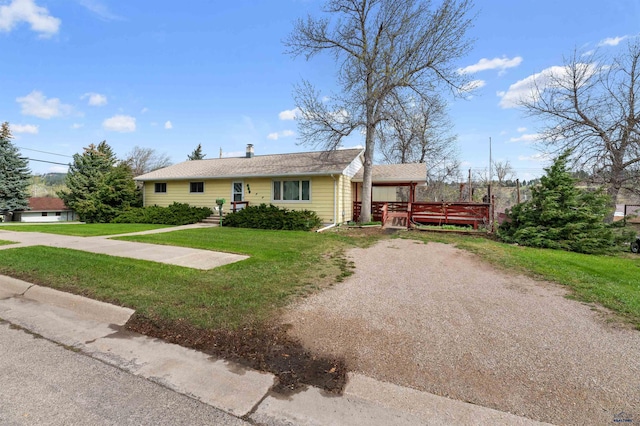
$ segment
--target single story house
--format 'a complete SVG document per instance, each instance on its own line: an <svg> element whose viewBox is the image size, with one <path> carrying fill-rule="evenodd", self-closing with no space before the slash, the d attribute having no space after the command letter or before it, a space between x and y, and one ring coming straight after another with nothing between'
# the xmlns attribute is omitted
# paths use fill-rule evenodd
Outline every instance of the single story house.
<svg viewBox="0 0 640 426"><path fill-rule="evenodd" d="M186 161L139 176L134 179L143 184L143 200L145 206L155 205L167 206L175 202L216 209L216 199L226 199L222 211L263 203L294 210L306 209L315 211L324 223L342 223L353 219L354 204L362 195L362 179L363 157L363 150L359 148L329 151L266 155L254 155L253 145L248 145L245 157L209 159ZM408 168L395 168L384 166L374 166L374 185L380 184L386 187L399 184L415 189L415 184L426 181L426 169L424 164L399 166L411 166L411 174ZM397 201L394 193L393 199L387 201Z"/></svg>
<svg viewBox="0 0 640 426"><path fill-rule="evenodd" d="M13 221L24 222L52 222L75 221L79 219L76 213L65 205L62 199L53 197L30 197L28 200L29 210L19 211L14 212L13 217Z"/></svg>

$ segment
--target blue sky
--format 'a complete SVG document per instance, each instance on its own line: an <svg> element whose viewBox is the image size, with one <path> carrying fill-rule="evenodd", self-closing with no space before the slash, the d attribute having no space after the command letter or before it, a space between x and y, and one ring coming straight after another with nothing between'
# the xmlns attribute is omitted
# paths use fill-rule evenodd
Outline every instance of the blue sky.
<svg viewBox="0 0 640 426"><path fill-rule="evenodd" d="M0 121L10 121L15 138L14 142L27 158L66 163L86 145L106 140L121 158L134 146L151 147L180 163L200 143L208 157L243 155L247 143L254 143L256 155L314 150L298 144L292 89L304 77L328 94L334 89L335 63L331 57L317 57L308 62L285 55L282 43L296 18L317 13L323 2L312 0L292 0L215 2L207 0L174 1L58 0L0 0ZM456 66L473 73L479 89L466 99L450 99L450 112L463 166L477 171L488 167L489 141L492 137L493 160L509 161L522 179L539 175L546 164L532 142L540 126L526 117L513 103L534 74L549 72L576 48L583 51L587 62L593 49L605 54L616 52L640 33L640 0L477 0L475 10L478 14L470 36L476 39L472 52ZM66 166L30 161L33 172L66 171ZM360 143L352 138L350 146Z"/></svg>

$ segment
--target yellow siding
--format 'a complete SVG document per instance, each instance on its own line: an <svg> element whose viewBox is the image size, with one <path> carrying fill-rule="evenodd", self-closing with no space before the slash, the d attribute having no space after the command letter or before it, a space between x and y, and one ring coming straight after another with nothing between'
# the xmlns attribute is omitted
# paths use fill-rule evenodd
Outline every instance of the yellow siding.
<svg viewBox="0 0 640 426"><path fill-rule="evenodd" d="M352 213L351 192L351 181L349 177L342 175L339 179L337 186L337 205L338 223L340 223L351 220Z"/></svg>
<svg viewBox="0 0 640 426"><path fill-rule="evenodd" d="M195 206L215 208L215 199L223 198L228 202L222 207L228 211L231 207L233 182L243 182L244 194L244 201L248 201L250 206L263 203L272 204L292 210L301 210L305 209L315 211L324 223L334 223L334 179L330 176L318 176L308 177L302 176L295 179L311 181L311 198L310 202L272 201L272 181L277 180L287 180L292 178L260 178L204 180L204 193L189 193L189 181L167 181L167 193L154 193L154 182L145 182L144 206L152 205L167 206L174 202L187 203ZM350 198L350 179L344 176L335 176L337 197L336 206L338 213L337 221L342 222L342 213L344 209L346 221L350 218L351 202L345 203L344 193Z"/></svg>

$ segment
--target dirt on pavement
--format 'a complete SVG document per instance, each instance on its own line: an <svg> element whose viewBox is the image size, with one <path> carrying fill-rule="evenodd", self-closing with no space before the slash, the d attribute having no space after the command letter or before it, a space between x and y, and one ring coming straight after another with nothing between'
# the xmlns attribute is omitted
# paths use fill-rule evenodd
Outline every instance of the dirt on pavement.
<svg viewBox="0 0 640 426"><path fill-rule="evenodd" d="M292 337L313 353L333 359L345 359L348 369L385 381L555 424L606 424L622 417L640 420L640 332L608 320L601 310L565 297L568 293L562 286L500 271L481 262L477 256L444 244L394 239L382 241L367 249L354 249L348 252L356 267L355 274L336 286L296 303L282 319Z"/></svg>
<svg viewBox="0 0 640 426"><path fill-rule="evenodd" d="M196 350L255 369L273 373L279 379L273 390L286 395L306 385L312 385L333 393L342 392L346 379L346 369L344 361L335 357L316 355L303 348L299 342L287 335L285 327L277 324L263 324L249 325L237 330L206 330L200 329L184 321L168 321L157 318L151 318L135 313L126 324L127 329Z"/></svg>

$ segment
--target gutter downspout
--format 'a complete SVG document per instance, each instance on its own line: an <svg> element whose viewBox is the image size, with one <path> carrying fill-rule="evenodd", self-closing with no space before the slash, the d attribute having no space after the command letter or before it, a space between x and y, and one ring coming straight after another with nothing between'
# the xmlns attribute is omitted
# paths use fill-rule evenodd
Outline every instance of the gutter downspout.
<svg viewBox="0 0 640 426"><path fill-rule="evenodd" d="M334 204L333 208L333 212L334 218L333 223L335 226L338 222L337 221L338 214L337 209L337 183L336 179L333 174L329 175L331 176L334 182L334 198L333 202Z"/></svg>
<svg viewBox="0 0 640 426"><path fill-rule="evenodd" d="M322 228L321 228L315 231L318 233L322 232L328 229L335 227L337 225L334 223Z"/></svg>

